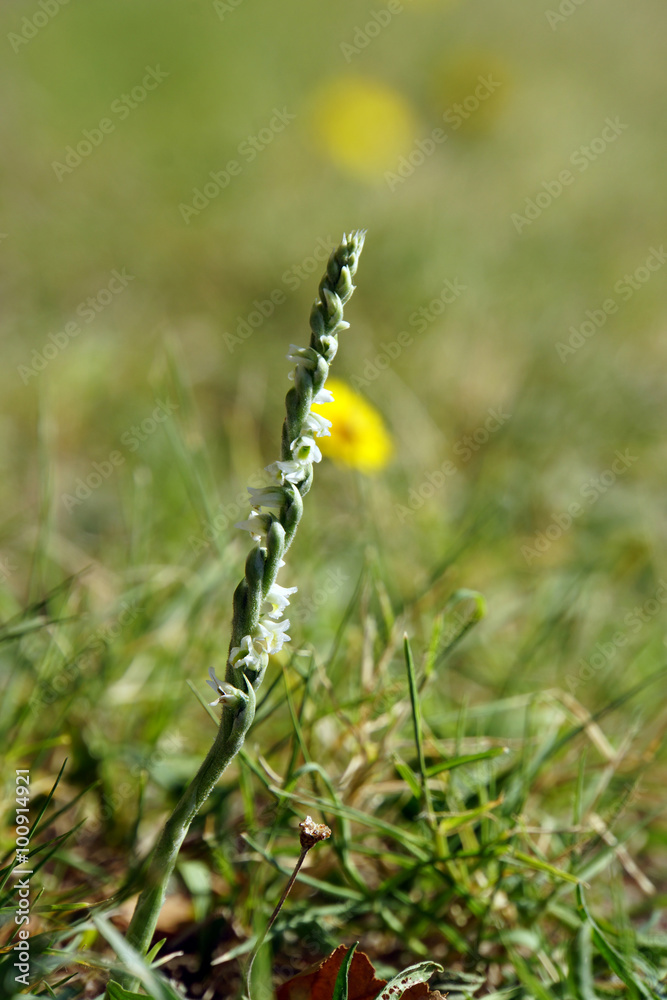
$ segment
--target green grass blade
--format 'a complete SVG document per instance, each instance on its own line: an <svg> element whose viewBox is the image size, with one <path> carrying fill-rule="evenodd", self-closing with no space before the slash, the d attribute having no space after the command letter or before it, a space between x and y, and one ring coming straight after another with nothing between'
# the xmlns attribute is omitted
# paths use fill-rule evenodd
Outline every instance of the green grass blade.
<svg viewBox="0 0 667 1000"><path fill-rule="evenodd" d="M407 785L415 799L419 801L421 794L421 787L414 773L407 763L401 759L399 755L395 753L393 757L396 769Z"/></svg>
<svg viewBox="0 0 667 1000"><path fill-rule="evenodd" d="M580 879L570 873L556 867L546 862L526 854L520 851L514 850L512 854L504 856L502 859L505 863L512 864L518 861L523 865L537 871L543 872L557 879L566 881L577 886L582 884Z"/></svg>
<svg viewBox="0 0 667 1000"><path fill-rule="evenodd" d="M639 995L649 1000L655 1000L655 995L637 975L623 955L611 944L591 914L586 903L582 886L577 886L577 906L582 920L588 922L592 929L593 942L611 970L625 983L633 996Z"/></svg>
<svg viewBox="0 0 667 1000"><path fill-rule="evenodd" d="M101 916L95 916L91 919L100 933L111 946L130 974L139 981L148 994L156 1000L183 1000L169 984L151 970L146 959L137 952L125 939L108 920Z"/></svg>
<svg viewBox="0 0 667 1000"><path fill-rule="evenodd" d="M354 954L358 945L358 941L349 948L349 949L339 969L335 982L332 1000L348 1000L348 987L350 970Z"/></svg>
<svg viewBox="0 0 667 1000"><path fill-rule="evenodd" d="M569 961L568 980L575 1000L597 1000L595 992L593 979L592 942L592 929L590 924L587 920L581 926L572 940L569 950Z"/></svg>
<svg viewBox="0 0 667 1000"><path fill-rule="evenodd" d="M469 754L457 756L428 767L426 773L428 777L433 777L440 773L460 767L468 764L492 759L509 754L509 748L505 747L495 747L487 750Z"/></svg>

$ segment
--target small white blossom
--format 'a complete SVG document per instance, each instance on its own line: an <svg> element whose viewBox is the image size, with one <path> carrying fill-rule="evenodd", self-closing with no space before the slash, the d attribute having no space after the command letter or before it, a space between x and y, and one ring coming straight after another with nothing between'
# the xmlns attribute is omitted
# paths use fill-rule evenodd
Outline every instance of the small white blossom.
<svg viewBox="0 0 667 1000"><path fill-rule="evenodd" d="M262 507L270 507L277 508L281 507L285 500L285 495L283 490L275 487L266 487L258 488L248 487L248 492L250 495L252 507L258 509Z"/></svg>
<svg viewBox="0 0 667 1000"><path fill-rule="evenodd" d="M246 520L235 523L235 527L249 532L254 542L260 542L262 539L262 535L266 533L270 525L272 518L268 515L259 513L255 510L251 510L249 516Z"/></svg>
<svg viewBox="0 0 667 1000"><path fill-rule="evenodd" d="M309 468L309 463L306 461L286 460L288 461L277 461L266 467L266 471L277 477L280 477L282 482L288 482L298 484L308 476Z"/></svg>
<svg viewBox="0 0 667 1000"><path fill-rule="evenodd" d="M288 618L280 622L275 622L265 618L260 620L258 627L259 635L258 640L263 644L264 648L268 654L273 654L281 650L285 642L290 640L290 636L285 633L290 624Z"/></svg>
<svg viewBox="0 0 667 1000"><path fill-rule="evenodd" d="M330 436L330 429L333 422L317 413L310 412L306 417L304 421L304 428L309 431L315 436L319 437L326 436Z"/></svg>
<svg viewBox="0 0 667 1000"><path fill-rule="evenodd" d="M268 664L268 654L262 645L260 639L247 635L242 638L240 646L232 648L229 655L229 660L232 665L237 667L241 666L259 671L263 670Z"/></svg>
<svg viewBox="0 0 667 1000"><path fill-rule="evenodd" d="M310 370L314 370L317 366L319 355L317 351L311 347L302 348L292 344L287 355L287 359Z"/></svg>
<svg viewBox="0 0 667 1000"><path fill-rule="evenodd" d="M277 468L278 463L275 462L270 465L266 466L265 470L269 475L275 486L282 486L284 481L283 475L279 468Z"/></svg>
<svg viewBox="0 0 667 1000"><path fill-rule="evenodd" d="M302 462L320 462L322 458L321 452L313 437L307 435L303 435L291 442L290 449L294 460Z"/></svg>
<svg viewBox="0 0 667 1000"><path fill-rule="evenodd" d="M215 701L208 704L215 706L221 703L226 704L234 704L243 699L240 690L225 682L220 682L217 677L213 668L209 668L210 679L205 682L212 687L214 691L218 696Z"/></svg>
<svg viewBox="0 0 667 1000"><path fill-rule="evenodd" d="M277 461L265 468L272 476L281 477L281 482L287 482L298 484L309 476L311 462L321 462L322 454L313 437L309 435L304 435L295 439L290 446L292 459L284 461Z"/></svg>
<svg viewBox="0 0 667 1000"><path fill-rule="evenodd" d="M297 591L297 587L286 588L274 583L267 593L264 606L264 610L270 619L279 619L285 609L289 604L289 596Z"/></svg>
<svg viewBox="0 0 667 1000"><path fill-rule="evenodd" d="M333 393L329 390L323 387L316 393L313 399L313 404L320 405L325 403L334 402L334 398Z"/></svg>

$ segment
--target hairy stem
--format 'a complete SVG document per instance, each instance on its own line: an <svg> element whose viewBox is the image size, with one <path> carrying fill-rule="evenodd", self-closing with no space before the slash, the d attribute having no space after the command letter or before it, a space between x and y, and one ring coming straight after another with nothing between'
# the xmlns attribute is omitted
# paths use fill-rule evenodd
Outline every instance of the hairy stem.
<svg viewBox="0 0 667 1000"><path fill-rule="evenodd" d="M267 515L265 544L256 544L247 558L244 578L234 593L232 628L225 678L229 694L221 692L222 716L215 740L200 768L167 820L150 857L143 887L127 932L127 940L142 956L148 951L180 849L192 822L220 778L241 748L255 715L256 692L261 683L268 655L254 661L234 653L245 639L257 638L263 602L274 583L284 554L293 540L302 512L302 500L312 484L312 462L302 456L308 417L313 398L323 386L337 348L337 335L349 325L343 321L343 306L354 290L352 281L366 234L357 232L347 236L331 255L310 317L311 335L309 347L301 351L294 375L294 386L287 394L281 449L283 464L289 466L289 475L280 468L282 501L278 517ZM127 990L136 990L138 983L136 975L125 973L118 979Z"/></svg>

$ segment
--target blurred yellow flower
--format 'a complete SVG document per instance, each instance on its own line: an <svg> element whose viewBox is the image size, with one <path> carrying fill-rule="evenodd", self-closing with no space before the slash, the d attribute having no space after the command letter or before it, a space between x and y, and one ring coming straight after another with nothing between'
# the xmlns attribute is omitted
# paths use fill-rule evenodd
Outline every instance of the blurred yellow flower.
<svg viewBox="0 0 667 1000"><path fill-rule="evenodd" d="M330 377L325 385L333 394L335 402L312 406L312 410L332 421L331 436L317 439L323 454L338 462L360 470L367 474L375 473L387 464L393 452L393 442L378 411L363 397L342 381Z"/></svg>
<svg viewBox="0 0 667 1000"><path fill-rule="evenodd" d="M398 159L409 151L419 129L411 107L404 97L396 90L376 80L350 75L333 79L317 95L313 110L313 133L317 146L340 167L365 180L382 177L385 171L393 167Z"/></svg>

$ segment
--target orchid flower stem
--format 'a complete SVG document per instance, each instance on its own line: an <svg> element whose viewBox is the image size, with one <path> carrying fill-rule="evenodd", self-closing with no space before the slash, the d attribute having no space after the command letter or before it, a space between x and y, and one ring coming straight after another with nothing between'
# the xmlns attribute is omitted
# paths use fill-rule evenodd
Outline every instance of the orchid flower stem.
<svg viewBox="0 0 667 1000"><path fill-rule="evenodd" d="M277 621L293 590L276 585L277 574L298 527L303 508L303 499L312 484L313 464L322 457L313 437L326 432L326 422L309 412L313 402L327 396L323 388L337 350L337 334L349 326L343 319L343 307L354 291L353 279L364 240L364 232L354 232L331 254L310 317L311 336L309 348L292 348L288 357L295 361L294 385L287 394L280 460L268 468L276 480L271 487L251 493L253 512L243 525L256 542L247 557L244 577L234 592L231 635L224 682L218 682L213 671L211 683L223 710L217 736L202 765L164 825L149 860L144 881L127 934L127 940L142 957L148 951L182 843L193 820L228 766L242 747L255 715L256 698L270 655L282 647L290 621ZM118 978L126 990L136 990L139 978L129 971ZM257 513L260 506L279 507L279 515ZM300 860L286 894L304 858Z"/></svg>

